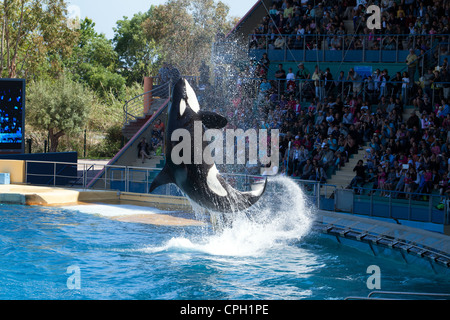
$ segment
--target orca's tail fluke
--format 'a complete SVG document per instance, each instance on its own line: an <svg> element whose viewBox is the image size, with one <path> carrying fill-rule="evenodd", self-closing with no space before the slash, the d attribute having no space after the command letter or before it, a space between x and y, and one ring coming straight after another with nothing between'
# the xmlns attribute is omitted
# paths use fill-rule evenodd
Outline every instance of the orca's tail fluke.
<svg viewBox="0 0 450 320"><path fill-rule="evenodd" d="M236 202L234 206L233 211L242 211L247 209L251 207L261 198L264 193L266 189L267 183L267 178L266 178L263 183L259 183L255 184L252 185L252 191L243 192L239 192L241 200Z"/></svg>
<svg viewBox="0 0 450 320"><path fill-rule="evenodd" d="M266 177L263 183L252 184L252 191L246 192L244 194L247 198L247 199L251 204L252 205L256 203L264 193L266 189L267 183L267 179Z"/></svg>

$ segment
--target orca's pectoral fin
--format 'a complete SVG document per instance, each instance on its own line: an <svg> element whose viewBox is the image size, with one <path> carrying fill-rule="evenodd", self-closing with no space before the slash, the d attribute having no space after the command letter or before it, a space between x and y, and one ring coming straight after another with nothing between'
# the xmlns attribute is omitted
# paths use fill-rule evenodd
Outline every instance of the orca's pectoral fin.
<svg viewBox="0 0 450 320"><path fill-rule="evenodd" d="M169 172L169 170L167 166L166 165L163 169L156 177L153 181L150 187L149 191L150 193L154 191L157 187L174 182L172 176Z"/></svg>
<svg viewBox="0 0 450 320"><path fill-rule="evenodd" d="M224 128L227 124L228 122L226 118L216 113L207 111L200 111L199 114L200 114L203 125L208 128L211 129L219 129Z"/></svg>

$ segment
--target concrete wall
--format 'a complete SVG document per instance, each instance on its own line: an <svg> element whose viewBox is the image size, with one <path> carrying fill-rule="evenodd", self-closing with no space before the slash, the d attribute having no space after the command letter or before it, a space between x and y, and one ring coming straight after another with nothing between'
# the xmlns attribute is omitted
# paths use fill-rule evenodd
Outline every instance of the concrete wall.
<svg viewBox="0 0 450 320"><path fill-rule="evenodd" d="M24 183L25 183L26 179L25 174L25 161L19 160L0 160L0 173L9 173L10 175L10 182L15 184Z"/></svg>
<svg viewBox="0 0 450 320"><path fill-rule="evenodd" d="M25 182L37 185L49 185L64 186L77 179L77 167L76 165L78 158L77 152L65 152L61 153L47 153L25 154L0 155L0 160L7 161L22 160L26 160L30 161L25 169L25 164L24 166L24 170L26 170L27 177L26 179L14 173L14 179L11 175L11 183L23 183ZM54 182L53 176L55 169L55 167L53 163L44 164L46 163L31 162L34 161L40 161L59 162L56 166L56 172L58 176Z"/></svg>

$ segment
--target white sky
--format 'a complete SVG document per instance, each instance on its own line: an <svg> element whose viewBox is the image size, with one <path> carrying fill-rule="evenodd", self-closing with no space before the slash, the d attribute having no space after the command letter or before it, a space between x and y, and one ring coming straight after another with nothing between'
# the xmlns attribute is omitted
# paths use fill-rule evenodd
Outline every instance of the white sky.
<svg viewBox="0 0 450 320"><path fill-rule="evenodd" d="M130 0L126 1L120 0L67 0L69 7L69 17L71 14L79 15L83 20L86 16L94 21L96 25L95 27L97 32L105 34L108 39L113 39L113 28L116 24L116 21L122 19L124 15L130 18L136 13L147 11L151 5L165 4L166 0ZM221 0L230 7L230 11L229 16L242 18L258 0Z"/></svg>

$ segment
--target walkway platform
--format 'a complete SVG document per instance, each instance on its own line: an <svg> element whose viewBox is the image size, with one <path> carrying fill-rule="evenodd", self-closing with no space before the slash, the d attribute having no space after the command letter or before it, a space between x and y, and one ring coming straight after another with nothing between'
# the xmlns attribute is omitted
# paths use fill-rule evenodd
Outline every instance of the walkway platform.
<svg viewBox="0 0 450 320"><path fill-rule="evenodd" d="M95 204L126 205L133 205L142 207L148 206L169 212L166 214L141 214L111 217L112 219L123 222L138 223L173 226L197 226L204 225L205 223L191 218L188 213L192 213L191 205L187 199L179 197L145 194L138 194L113 191L93 190L82 190L14 184L8 185L0 185L0 203L4 204L27 205L50 206L62 207Z"/></svg>
<svg viewBox="0 0 450 320"><path fill-rule="evenodd" d="M51 187L46 187L15 184L8 185L0 185L0 203L27 205L39 205L52 206L76 204L81 202L106 201L117 200L117 192L111 191L89 191Z"/></svg>
<svg viewBox="0 0 450 320"><path fill-rule="evenodd" d="M377 219L366 218L357 215L325 211L319 210L316 215L316 219L314 225L315 230L340 243L370 252L375 256L382 256L404 260L407 264L419 262L430 268L436 273L441 273L450 274L450 236L443 234L402 225L392 222L381 221Z"/></svg>

